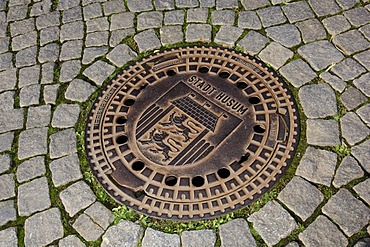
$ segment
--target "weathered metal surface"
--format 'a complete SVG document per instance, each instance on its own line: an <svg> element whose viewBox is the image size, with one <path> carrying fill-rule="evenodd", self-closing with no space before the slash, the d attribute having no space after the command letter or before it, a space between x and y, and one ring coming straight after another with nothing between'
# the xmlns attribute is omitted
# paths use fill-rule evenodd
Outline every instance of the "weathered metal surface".
<svg viewBox="0 0 370 247"><path fill-rule="evenodd" d="M121 72L105 87L96 101L90 113L86 129L86 149L89 162L94 173L107 192L119 202L142 213L158 218L177 220L195 220L216 217L244 207L262 195L280 178L290 161L298 142L299 132L298 113L292 96L286 85L278 78L276 73L267 68L262 62L250 56L224 48L202 47L186 47L161 52L145 58Z"/></svg>

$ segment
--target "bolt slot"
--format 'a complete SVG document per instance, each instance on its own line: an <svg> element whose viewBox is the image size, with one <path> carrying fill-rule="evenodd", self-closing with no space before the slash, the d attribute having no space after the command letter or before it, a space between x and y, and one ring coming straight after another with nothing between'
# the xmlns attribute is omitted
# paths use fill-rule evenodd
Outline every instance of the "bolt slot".
<svg viewBox="0 0 370 247"><path fill-rule="evenodd" d="M249 98L249 102L252 104L256 104L260 103L260 99L258 97L254 96Z"/></svg>
<svg viewBox="0 0 370 247"><path fill-rule="evenodd" d="M165 73L169 76L173 76L177 74L176 73L175 70L169 70Z"/></svg>
<svg viewBox="0 0 370 247"><path fill-rule="evenodd" d="M143 169L145 165L142 161L137 161L132 164L132 169L136 171L139 171Z"/></svg>
<svg viewBox="0 0 370 247"><path fill-rule="evenodd" d="M165 183L167 186L175 186L177 183L178 179L174 176L168 176L167 178L166 176Z"/></svg>
<svg viewBox="0 0 370 247"><path fill-rule="evenodd" d="M218 170L217 173L220 178L225 179L229 177L230 175L230 171L226 168L222 168Z"/></svg>
<svg viewBox="0 0 370 247"><path fill-rule="evenodd" d="M195 187L199 187L203 186L205 181L204 182L204 178L200 176L197 176L192 179L192 183Z"/></svg>
<svg viewBox="0 0 370 247"><path fill-rule="evenodd" d="M128 106L132 106L135 102L135 100L133 99L127 99L124 101L124 105Z"/></svg>
<svg viewBox="0 0 370 247"><path fill-rule="evenodd" d="M247 153L246 154L242 156L238 162L240 164L244 163L246 161L249 159L250 155L251 154Z"/></svg>
<svg viewBox="0 0 370 247"><path fill-rule="evenodd" d="M264 133L266 130L264 126L260 125L255 125L253 128L253 130L257 133Z"/></svg>
<svg viewBox="0 0 370 247"><path fill-rule="evenodd" d="M116 123L119 124L124 124L128 121L127 120L124 116L120 116L122 117L118 117L116 120Z"/></svg>
<svg viewBox="0 0 370 247"><path fill-rule="evenodd" d="M208 73L209 72L209 68L207 67L200 67L199 70L200 73Z"/></svg>
<svg viewBox="0 0 370 247"><path fill-rule="evenodd" d="M246 87L248 86L247 83L243 82L239 82L235 85L239 88L242 89L248 88Z"/></svg>
<svg viewBox="0 0 370 247"><path fill-rule="evenodd" d="M126 136L118 136L116 139L117 144L123 144L127 142L128 141L128 137Z"/></svg>
<svg viewBox="0 0 370 247"><path fill-rule="evenodd" d="M219 73L219 76L224 79L228 78L230 75L230 73L226 72L223 72Z"/></svg>

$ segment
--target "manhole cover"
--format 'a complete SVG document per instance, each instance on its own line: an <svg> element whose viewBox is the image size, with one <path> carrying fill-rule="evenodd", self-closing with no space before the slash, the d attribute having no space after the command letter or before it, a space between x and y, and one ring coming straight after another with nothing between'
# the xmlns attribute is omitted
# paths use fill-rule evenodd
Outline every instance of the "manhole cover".
<svg viewBox="0 0 370 247"><path fill-rule="evenodd" d="M223 48L203 47L186 47L161 52L145 58L123 71L108 83L96 101L89 115L86 133L86 148L90 164L97 178L109 194L119 202L152 217L176 220L192 220L216 217L244 207L262 195L279 179L292 158L299 137L298 114L292 95L281 79L261 62L247 55Z"/></svg>

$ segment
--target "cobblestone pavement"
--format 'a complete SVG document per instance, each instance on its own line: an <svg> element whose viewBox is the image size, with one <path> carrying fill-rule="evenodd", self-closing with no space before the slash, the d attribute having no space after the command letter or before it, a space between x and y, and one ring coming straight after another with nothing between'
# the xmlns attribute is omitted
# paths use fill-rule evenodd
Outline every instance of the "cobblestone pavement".
<svg viewBox="0 0 370 247"><path fill-rule="evenodd" d="M271 246L292 241L288 246L364 246L369 243L370 163L370 0L163 0L58 0L0 0L0 246L81 246L97 244L103 246L209 246L256 246L262 243ZM258 57L279 72L298 91L297 98L303 108L302 118L307 124L306 136L307 144L293 178L277 196L248 217L235 219L221 226L217 231L209 230L186 231L181 234L169 234L150 228L144 229L139 224L124 220L115 225L113 213L98 200L80 166L76 127L85 102L117 69L144 52L159 48L164 45L196 41L211 42L230 47L238 47Z"/></svg>

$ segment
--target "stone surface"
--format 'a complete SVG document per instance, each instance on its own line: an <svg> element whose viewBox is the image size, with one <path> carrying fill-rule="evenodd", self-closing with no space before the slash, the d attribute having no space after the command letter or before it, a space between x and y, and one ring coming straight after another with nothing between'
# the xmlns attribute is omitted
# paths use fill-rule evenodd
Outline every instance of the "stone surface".
<svg viewBox="0 0 370 247"><path fill-rule="evenodd" d="M104 206L104 205L99 202L94 202L96 203L92 204L89 208L85 210L85 214L89 216L93 221L94 222L99 225L102 229L106 230L110 224L114 221L115 218L111 211Z"/></svg>
<svg viewBox="0 0 370 247"><path fill-rule="evenodd" d="M35 128L23 131L20 134L18 143L18 157L20 160L38 155L47 153L47 136L48 128L44 127L45 128Z"/></svg>
<svg viewBox="0 0 370 247"><path fill-rule="evenodd" d="M362 52L355 55L354 56L355 59L362 65L367 68L370 68L370 50L368 50L363 52Z"/></svg>
<svg viewBox="0 0 370 247"><path fill-rule="evenodd" d="M323 69L334 63L334 64L340 62L344 57L332 44L327 41L318 41L313 43L307 44L303 46L298 49L298 53L312 66L312 68L318 71Z"/></svg>
<svg viewBox="0 0 370 247"><path fill-rule="evenodd" d="M142 247L149 247L153 246L164 247L170 246L175 247L180 247L180 237L176 234L162 233L164 232L158 231L157 231L149 227L148 227L145 232L144 236L142 240Z"/></svg>
<svg viewBox="0 0 370 247"><path fill-rule="evenodd" d="M324 81L330 85L331 85L331 87L337 91L342 92L343 92L345 88L347 85L348 84L336 76L331 74L332 73L326 72L324 72L320 74L320 78L324 80Z"/></svg>
<svg viewBox="0 0 370 247"><path fill-rule="evenodd" d="M39 104L40 100L40 85L32 85L24 87L23 87L20 92L20 101L19 103L21 107L29 106L31 105L35 105Z"/></svg>
<svg viewBox="0 0 370 247"><path fill-rule="evenodd" d="M297 88L311 81L317 77L316 73L311 69L307 63L305 63L302 59L298 59L293 61L282 67L279 71L293 86Z"/></svg>
<svg viewBox="0 0 370 247"><path fill-rule="evenodd" d="M234 24L235 20L235 12L231 10L216 10L211 13L212 24L214 25L231 26Z"/></svg>
<svg viewBox="0 0 370 247"><path fill-rule="evenodd" d="M337 161L337 155L334 153L329 151L317 149L309 146L306 151L300 162L300 164L296 170L296 174L314 183L321 184L326 186L330 186L333 179Z"/></svg>
<svg viewBox="0 0 370 247"><path fill-rule="evenodd" d="M76 152L76 138L75 134L74 129L67 129L55 133L50 136L49 152L51 160L52 159L57 158L71 154Z"/></svg>
<svg viewBox="0 0 370 247"><path fill-rule="evenodd" d="M347 246L348 242L346 238L336 226L335 224L330 221L326 216L319 215L311 225L310 225L298 236L305 246L322 246L339 247L339 246L343 247Z"/></svg>
<svg viewBox="0 0 370 247"><path fill-rule="evenodd" d="M152 29L150 29L139 33L134 36L134 39L138 46L140 53L158 48L161 46L160 41L156 35L154 30Z"/></svg>
<svg viewBox="0 0 370 247"><path fill-rule="evenodd" d="M280 44L276 42L271 42L265 49L260 52L259 57L265 62L270 64L274 69L278 69L279 68L285 64L287 60L293 57L294 53Z"/></svg>
<svg viewBox="0 0 370 247"><path fill-rule="evenodd" d="M18 194L17 199L18 203L18 212L20 216L28 216L35 212L41 211L50 207L51 205L48 183L46 177L41 177L30 182L23 184L18 187ZM37 200L34 199L37 198Z"/></svg>
<svg viewBox="0 0 370 247"><path fill-rule="evenodd" d="M367 125L368 126L370 127L370 104L366 104L368 105L363 106L356 111L357 115L360 116L360 117ZM1 141L1 136L0 139Z"/></svg>
<svg viewBox="0 0 370 247"><path fill-rule="evenodd" d="M87 215L83 214L82 213L76 220L72 226L86 241L96 241L104 232L104 230L89 217Z"/></svg>
<svg viewBox="0 0 370 247"><path fill-rule="evenodd" d="M324 2L323 2L319 0L310 0L308 1L311 6L316 14L320 17L321 16L332 15L338 13L340 10L339 6L338 6L334 0L327 0Z"/></svg>
<svg viewBox="0 0 370 247"><path fill-rule="evenodd" d="M99 31L101 32L88 33L86 37L85 43L86 47L101 46L108 45L109 32L107 31Z"/></svg>
<svg viewBox="0 0 370 247"><path fill-rule="evenodd" d="M80 181L71 185L62 191L61 191L59 195L67 213L72 217L76 214L81 210L86 208L92 204L96 199L95 195L93 193L90 188L85 182L81 181Z"/></svg>
<svg viewBox="0 0 370 247"><path fill-rule="evenodd" d="M342 186L347 184L353 180L361 177L365 175L363 171L356 160L351 156L346 156L342 161L336 172L333 182L334 187L339 188Z"/></svg>
<svg viewBox="0 0 370 247"><path fill-rule="evenodd" d="M333 72L337 75L342 79L346 81L352 80L354 79L363 73L366 72L365 68L358 63L354 60L350 58L347 58L334 66L331 70Z"/></svg>
<svg viewBox="0 0 370 247"><path fill-rule="evenodd" d="M46 172L44 157L45 156L36 156L38 157L31 158L18 165L16 174L17 180L21 183L34 178L45 174Z"/></svg>
<svg viewBox="0 0 370 247"><path fill-rule="evenodd" d="M85 48L83 52L83 56L82 63L85 64L89 64L92 62L97 58L102 56L108 52L108 47L106 46L102 46L98 47L93 47ZM116 31L114 31L113 33L112 31L111 39L112 41L112 37ZM116 44L115 44L116 46L119 42ZM120 31L119 29L118 31ZM114 37L113 38L114 40Z"/></svg>
<svg viewBox="0 0 370 247"><path fill-rule="evenodd" d="M76 22L72 22L62 25L60 31L60 40L63 42L67 40L74 40L83 39L84 37L84 22L80 21L74 21Z"/></svg>
<svg viewBox="0 0 370 247"><path fill-rule="evenodd" d="M366 180L360 183L353 187L354 191L358 194L359 194L362 199L369 205L370 205L370 193L369 189L370 183L370 179L366 179Z"/></svg>
<svg viewBox="0 0 370 247"><path fill-rule="evenodd" d="M110 227L105 233L102 238L102 242L101 246L103 247L114 246L120 246L124 247L137 246L143 234L143 230L142 227L134 223L128 221L122 220L118 223L118 224Z"/></svg>
<svg viewBox="0 0 370 247"><path fill-rule="evenodd" d="M363 228L369 222L370 218L370 209L352 195L348 190L344 189L340 189L335 195L331 197L326 205L325 204L321 211L334 221L343 231L349 238L351 236Z"/></svg>
<svg viewBox="0 0 370 247"><path fill-rule="evenodd" d="M347 55L351 55L360 51L367 50L370 46L370 42L365 39L360 33L359 31L355 30L350 30L350 31L340 34L336 35L333 39L333 43L338 47Z"/></svg>
<svg viewBox="0 0 370 247"><path fill-rule="evenodd" d="M0 155L0 173L2 173L8 170L9 168L10 170L11 164L11 159L10 155L6 154L2 155Z"/></svg>
<svg viewBox="0 0 370 247"><path fill-rule="evenodd" d="M9 151L11 148L13 143L14 137L14 133L10 132L2 134L0 134L0 152L7 151Z"/></svg>
<svg viewBox="0 0 370 247"><path fill-rule="evenodd" d="M71 8L63 12L63 23L73 22L74 21L78 21L83 19L82 16L82 11L80 6L76 6L76 7Z"/></svg>
<svg viewBox="0 0 370 247"><path fill-rule="evenodd" d="M15 227L11 227L4 230L0 231L0 246L9 247L17 247L18 245L18 240L17 236L16 229Z"/></svg>
<svg viewBox="0 0 370 247"><path fill-rule="evenodd" d="M148 12L140 13L137 17L137 29L139 30L143 30L153 28L158 28L162 26L163 17L163 13L159 11L150 11L152 12Z"/></svg>
<svg viewBox="0 0 370 247"><path fill-rule="evenodd" d="M51 112L51 108L50 105L43 105L41 106L31 107L28 109L28 113L26 127L28 128L41 127L45 127L49 125L50 121Z"/></svg>
<svg viewBox="0 0 370 247"><path fill-rule="evenodd" d="M239 27L244 28L250 29L257 30L261 29L262 25L260 20L255 11L241 11L240 13L239 11L238 25Z"/></svg>
<svg viewBox="0 0 370 247"><path fill-rule="evenodd" d="M340 99L343 104L348 110L352 110L357 107L363 103L367 101L367 97L364 95L357 89L353 87L349 87L341 96Z"/></svg>
<svg viewBox="0 0 370 247"><path fill-rule="evenodd" d="M60 85L57 84L53 85L46 85L44 88L44 93L43 97L46 104L55 104L57 98L59 86Z"/></svg>
<svg viewBox="0 0 370 247"><path fill-rule="evenodd" d="M50 164L50 168L52 175L52 180L55 187L58 187L62 185L78 180L82 178L82 175L80 169L80 165L79 160L77 154L71 154L73 155L66 156L56 160L53 160Z"/></svg>
<svg viewBox="0 0 370 247"><path fill-rule="evenodd" d="M1 114L0 115L0 133L7 132L9 131L23 128L23 117L24 119L23 113L23 109L10 109L6 111L1 112L3 113ZM14 121L12 120L16 119L19 121Z"/></svg>
<svg viewBox="0 0 370 247"><path fill-rule="evenodd" d="M167 25L176 25L181 24L181 26L184 22L184 16L185 14L183 10L172 10L174 11L169 11L164 13L164 24Z"/></svg>
<svg viewBox="0 0 370 247"><path fill-rule="evenodd" d="M70 41L63 43L60 54L60 60L62 61L66 61L68 60L81 58L82 48L83 42L80 40L72 40L74 41Z"/></svg>
<svg viewBox="0 0 370 247"><path fill-rule="evenodd" d="M192 22L195 23L206 23L208 18L208 9L206 8L197 8L193 9L189 9L187 12L187 18L186 18L188 23Z"/></svg>
<svg viewBox="0 0 370 247"><path fill-rule="evenodd" d="M253 55L255 55L261 51L266 45L269 41L269 39L261 34L257 32L253 31L251 31L247 33L244 38L239 41L237 45L239 46L249 53Z"/></svg>
<svg viewBox="0 0 370 247"><path fill-rule="evenodd" d="M17 214L16 215L16 210L14 206L14 200L8 200L6 201L1 201L0 204L0 226L2 226L11 221L12 221L16 220ZM0 245L1 243L1 238L0 239ZM0 235L1 236L1 232Z"/></svg>
<svg viewBox="0 0 370 247"><path fill-rule="evenodd" d="M16 76L16 69L7 69L9 70L1 71L0 73L0 77L2 78L2 82L0 84L0 91L4 91L6 90L13 89L16 84L17 79ZM0 69L1 70L1 66Z"/></svg>
<svg viewBox="0 0 370 247"><path fill-rule="evenodd" d="M88 5L83 8L83 12L84 20L87 20L95 18L102 16L102 11L101 7L99 3L94 3L89 5Z"/></svg>
<svg viewBox="0 0 370 247"><path fill-rule="evenodd" d="M308 4L304 1L301 1L297 2L293 2L293 3L282 6L282 8L290 23L294 23L295 22L304 20L315 17L314 13L313 13Z"/></svg>
<svg viewBox="0 0 370 247"><path fill-rule="evenodd" d="M345 16L348 20L353 26L357 27L361 26L370 22L370 12L364 8L362 7L357 7L359 8L354 8L350 10L345 11L344 14Z"/></svg>
<svg viewBox="0 0 370 247"><path fill-rule="evenodd" d="M214 246L216 242L217 238L215 233L211 230L198 230L194 231L186 231L182 232L181 237L181 239L182 247L203 247Z"/></svg>
<svg viewBox="0 0 370 247"><path fill-rule="evenodd" d="M361 90L361 92L365 94L368 97L370 97L370 84L368 83L370 79L370 73L366 73L357 79L354 80L353 83L357 88Z"/></svg>
<svg viewBox="0 0 370 247"><path fill-rule="evenodd" d="M41 76L41 84L46 84L53 83L54 79L54 69L56 64L52 62L48 62L42 65Z"/></svg>
<svg viewBox="0 0 370 247"><path fill-rule="evenodd" d="M121 45L116 46L112 51L107 54L106 58L109 60L118 67L121 67L125 64L131 60L135 59L137 56L137 54L128 46L124 44L119 44Z"/></svg>
<svg viewBox="0 0 370 247"><path fill-rule="evenodd" d="M340 144L339 133L339 126L337 121L331 119L327 120L319 119L308 119L307 122L307 133L306 131L307 139L307 143L312 145L323 146L333 146L338 145Z"/></svg>
<svg viewBox="0 0 370 247"><path fill-rule="evenodd" d="M111 20L110 31L126 28L130 28L134 26L134 14L129 12L123 12L125 13L116 14L112 15Z"/></svg>
<svg viewBox="0 0 370 247"><path fill-rule="evenodd" d="M124 12L126 9L123 0L116 0L112 1L108 1L103 4L104 13L105 15L109 15L115 13Z"/></svg>
<svg viewBox="0 0 370 247"><path fill-rule="evenodd" d="M362 167L369 173L370 171L370 163L368 162L370 159L370 154L369 150L370 140L367 140L359 145L352 147L351 152L355 158L359 161Z"/></svg>
<svg viewBox="0 0 370 247"><path fill-rule="evenodd" d="M303 110L305 114L308 118L319 118L331 116L335 115L337 112L337 106L336 99L334 91L328 84L324 83L308 85L302 87L299 91L298 95L302 105Z"/></svg>
<svg viewBox="0 0 370 247"><path fill-rule="evenodd" d="M178 25L174 26L165 26L160 29L160 31L161 43L164 45L169 44L173 44L178 43L183 41L183 33L182 26Z"/></svg>
<svg viewBox="0 0 370 247"><path fill-rule="evenodd" d="M254 228L268 245L274 245L278 243L282 239L288 236L291 232L297 228L297 224L291 215L280 205L275 201L270 201L262 208L248 217L248 221L252 222Z"/></svg>
<svg viewBox="0 0 370 247"><path fill-rule="evenodd" d="M197 0L175 0L175 3L176 7L181 8L186 8L197 7L199 4Z"/></svg>
<svg viewBox="0 0 370 247"><path fill-rule="evenodd" d="M285 187L279 194L278 199L282 202L291 210L297 215L304 221L305 221L313 214L316 209L324 199L324 195L314 186L305 180L297 176L295 176Z"/></svg>
<svg viewBox="0 0 370 247"><path fill-rule="evenodd" d="M222 224L219 229L219 233L221 241L221 246L225 247L238 246L242 247L243 246L257 246L255 241L249 229L248 223L243 219L235 219L225 224Z"/></svg>
<svg viewBox="0 0 370 247"><path fill-rule="evenodd" d="M35 31L21 35L17 36L12 39L12 50L14 51L18 51L23 49L29 47L36 45L37 41L37 32Z"/></svg>
<svg viewBox="0 0 370 247"><path fill-rule="evenodd" d="M273 7L269 7L257 10L257 12L261 20L263 27L267 27L283 23L287 20L279 6L271 6Z"/></svg>
<svg viewBox="0 0 370 247"><path fill-rule="evenodd" d="M135 34L135 29L131 28L127 28L129 29L124 29L116 30L112 32L110 37L109 44L110 47L114 47L120 43L127 37Z"/></svg>
<svg viewBox="0 0 370 247"><path fill-rule="evenodd" d="M84 70L83 74L98 85L102 85L106 78L111 75L114 71L114 67L104 62L99 60L100 61L97 61L86 69Z"/></svg>
<svg viewBox="0 0 370 247"><path fill-rule="evenodd" d="M99 18L94 19L86 21L87 29L87 33L99 31L104 31L109 29L109 25L108 18L106 17L101 17Z"/></svg>
<svg viewBox="0 0 370 247"><path fill-rule="evenodd" d="M85 247L85 245L83 243L79 238L74 235L70 235L64 238L59 241L59 247Z"/></svg>
<svg viewBox="0 0 370 247"><path fill-rule="evenodd" d="M24 240L25 246L44 246L49 244L58 239L62 238L64 234L63 230L63 226L61 220L61 215L59 209L53 208L36 214L25 220L25 235Z"/></svg>
<svg viewBox="0 0 370 247"><path fill-rule="evenodd" d="M340 123L341 123L342 135L350 145L354 145L359 142L363 140L365 138L370 134L370 130L360 119L356 114L352 112L348 112L341 118Z"/></svg>
<svg viewBox="0 0 370 247"><path fill-rule="evenodd" d="M270 5L270 2L267 0L241 0L241 3L246 10L250 10L264 7Z"/></svg>
<svg viewBox="0 0 370 247"><path fill-rule="evenodd" d="M25 86L36 84L38 84L40 76L40 67L41 66L37 65L35 66L34 66L22 68L19 71L19 79L18 86L21 88Z"/></svg>
<svg viewBox="0 0 370 247"><path fill-rule="evenodd" d="M195 42L199 41L204 42L210 42L211 40L212 30L212 26L208 24L190 24L187 26L186 33L186 41L189 42Z"/></svg>
<svg viewBox="0 0 370 247"><path fill-rule="evenodd" d="M243 30L242 28L230 26L230 27L225 26L221 26L220 30L219 31L216 35L214 41L217 43L231 47L234 46L236 41L240 36L243 32Z"/></svg>
<svg viewBox="0 0 370 247"><path fill-rule="evenodd" d="M83 102L87 100L96 89L96 87L83 80L79 79L74 79L69 85L65 93L65 98L74 101Z"/></svg>
<svg viewBox="0 0 370 247"><path fill-rule="evenodd" d="M62 128L66 128L71 127L75 125L78 119L80 111L80 109L79 105L75 104L61 104L59 105L58 105L53 114L53 116L51 124L53 127Z"/></svg>
<svg viewBox="0 0 370 247"><path fill-rule="evenodd" d="M330 17L324 19L322 22L329 34L334 35L332 36L339 34L348 30L351 28L351 25L343 15L338 15Z"/></svg>
<svg viewBox="0 0 370 247"><path fill-rule="evenodd" d="M127 5L129 10L133 12L138 12L151 10L153 9L152 2L153 1L147 0L127 0Z"/></svg>
<svg viewBox="0 0 370 247"><path fill-rule="evenodd" d="M12 174L5 174L0 176L0 201L6 199L10 198L15 196L15 184L14 179Z"/></svg>
<svg viewBox="0 0 370 247"><path fill-rule="evenodd" d="M12 110L14 105L14 95L15 95L14 91L8 91L0 94L0 111L5 111Z"/></svg>
<svg viewBox="0 0 370 247"><path fill-rule="evenodd" d="M301 38L299 30L293 25L291 24L284 24L286 25L281 25L267 28L266 30L267 36L274 40L274 41L278 42L284 46L290 48L299 45L301 42Z"/></svg>

